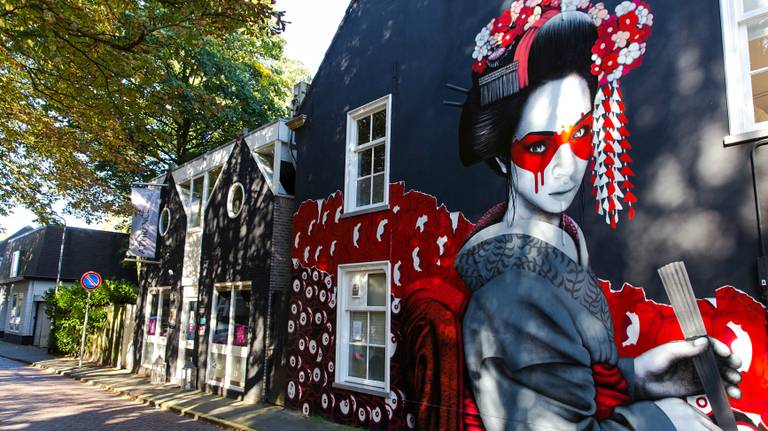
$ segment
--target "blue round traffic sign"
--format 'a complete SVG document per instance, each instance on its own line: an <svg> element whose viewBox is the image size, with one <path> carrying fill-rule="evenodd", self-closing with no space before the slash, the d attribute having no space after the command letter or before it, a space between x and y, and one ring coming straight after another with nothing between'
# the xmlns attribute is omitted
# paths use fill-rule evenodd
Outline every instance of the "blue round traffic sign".
<svg viewBox="0 0 768 431"><path fill-rule="evenodd" d="M100 286L102 282L102 278L101 275L93 271L88 271L82 275L80 280L81 286L87 290L94 290Z"/></svg>

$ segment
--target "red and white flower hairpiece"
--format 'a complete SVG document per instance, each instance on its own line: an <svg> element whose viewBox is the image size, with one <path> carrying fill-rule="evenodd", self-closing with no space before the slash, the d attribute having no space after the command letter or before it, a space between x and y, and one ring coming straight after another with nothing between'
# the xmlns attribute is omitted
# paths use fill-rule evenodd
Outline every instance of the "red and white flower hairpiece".
<svg viewBox="0 0 768 431"><path fill-rule="evenodd" d="M592 73L598 77L599 88L594 102L593 115L593 153L591 176L598 214L605 216L606 222L615 228L619 220L619 212L627 208L630 220L634 217L634 206L637 200L631 190L635 187L630 178L635 175L628 165L633 161L627 152L630 148L628 124L619 81L621 77L640 66L646 49L646 43L651 33L653 17L647 4L641 0L622 1L616 6L614 15L610 15L603 4L599 3L590 8L588 12L598 28L598 38L592 50Z"/></svg>
<svg viewBox="0 0 768 431"><path fill-rule="evenodd" d="M498 17L485 26L475 38L476 45L473 54L473 72L479 77L481 104L486 105L511 95L528 86L528 59L532 42L541 26L562 11L580 11L588 14L598 28L598 38L592 50L592 73L598 77L599 88L594 102L593 119L593 156L591 166L591 177L598 215L605 215L606 222L615 228L619 220L619 212L628 207L630 219L634 217L633 205L638 200L631 191L634 187L630 179L635 173L628 166L632 161L627 152L631 147L619 80L642 63L653 20L648 4L640 0L626 0L617 5L614 14L610 14L603 3L591 4L589 0L516 0ZM506 51L514 49L513 62L507 64L502 60L511 54Z"/></svg>

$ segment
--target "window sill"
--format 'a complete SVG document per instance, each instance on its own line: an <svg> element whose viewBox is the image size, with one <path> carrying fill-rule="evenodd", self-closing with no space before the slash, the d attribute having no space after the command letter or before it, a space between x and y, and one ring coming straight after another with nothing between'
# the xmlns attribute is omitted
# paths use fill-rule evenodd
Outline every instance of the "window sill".
<svg viewBox="0 0 768 431"><path fill-rule="evenodd" d="M726 136L723 139L723 147L729 147L741 145L750 144L762 139L768 138L768 128L763 127L759 129L754 130Z"/></svg>
<svg viewBox="0 0 768 431"><path fill-rule="evenodd" d="M384 203L375 206L367 207L346 212L344 212L340 215L340 219L355 217L356 216L368 214L382 211L389 210L390 208L388 203Z"/></svg>
<svg viewBox="0 0 768 431"><path fill-rule="evenodd" d="M332 387L339 389L354 391L370 395L383 397L385 398L389 397L389 392L382 388L379 388L348 383L338 382L333 382Z"/></svg>

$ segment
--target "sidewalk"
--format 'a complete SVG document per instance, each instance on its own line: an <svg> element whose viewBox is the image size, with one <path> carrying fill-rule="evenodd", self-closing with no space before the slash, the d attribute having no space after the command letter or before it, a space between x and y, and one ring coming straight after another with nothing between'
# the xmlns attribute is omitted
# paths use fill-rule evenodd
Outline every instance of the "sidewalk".
<svg viewBox="0 0 768 431"><path fill-rule="evenodd" d="M354 429L339 425L317 418L305 418L296 412L278 406L261 404L249 404L207 394L198 391L186 392L173 385L152 385L148 378L141 377L124 370L88 363L78 370L76 359L55 357L47 354L45 350L29 346L21 346L0 341L0 356L29 364L35 367L66 376L127 397L137 401L220 426L226 429L248 431L303 431L316 430L341 431Z"/></svg>

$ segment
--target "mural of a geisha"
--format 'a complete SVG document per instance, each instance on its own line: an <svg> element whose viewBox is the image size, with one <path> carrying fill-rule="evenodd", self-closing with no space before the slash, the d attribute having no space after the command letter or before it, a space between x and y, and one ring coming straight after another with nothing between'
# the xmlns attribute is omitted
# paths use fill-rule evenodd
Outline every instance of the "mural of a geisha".
<svg viewBox="0 0 768 431"><path fill-rule="evenodd" d="M635 358L620 357L614 339L614 328L607 301L590 267L585 239L579 227L564 214L578 192L589 163L599 212L613 225L618 224L620 207L632 205L627 137L618 80L641 61L652 17L645 2L623 2L615 17L608 17L597 27L585 1L520 2L480 31L474 55L474 84L463 110L460 138L461 157L466 164L485 161L507 178L509 194L506 204L490 211L458 253L455 266L473 293L463 323L465 357L473 391L486 430L519 429L717 429L708 418L679 398L701 393L691 359L712 345L721 362L721 372L730 396L738 399L741 360L719 341L705 338L663 344Z"/></svg>
<svg viewBox="0 0 768 431"><path fill-rule="evenodd" d="M406 188L403 183L390 184L387 209L343 218L343 195L339 191L322 200L303 202L294 217L293 276L288 329L288 404L308 415L318 414L349 425L378 429L469 430L718 430L691 359L710 348L715 352L723 384L741 430L764 430L768 412L768 336L765 307L730 285L717 290L715 298L697 300L709 336L685 340L670 306L647 300L642 289L626 284L619 289L596 277L589 265L588 242L577 223L565 214L585 182L592 186L597 217L615 228L631 220L635 203L629 125L620 85L643 61L654 18L648 2L618 0L614 9L584 0L495 0L508 6L477 34L471 60L472 87L467 90L458 127L459 157L465 165L483 163L506 180L506 195L475 223L439 204L439 198ZM392 363L387 397L334 386L339 285L338 270L342 264L385 261L391 263L391 325L387 351Z"/></svg>

